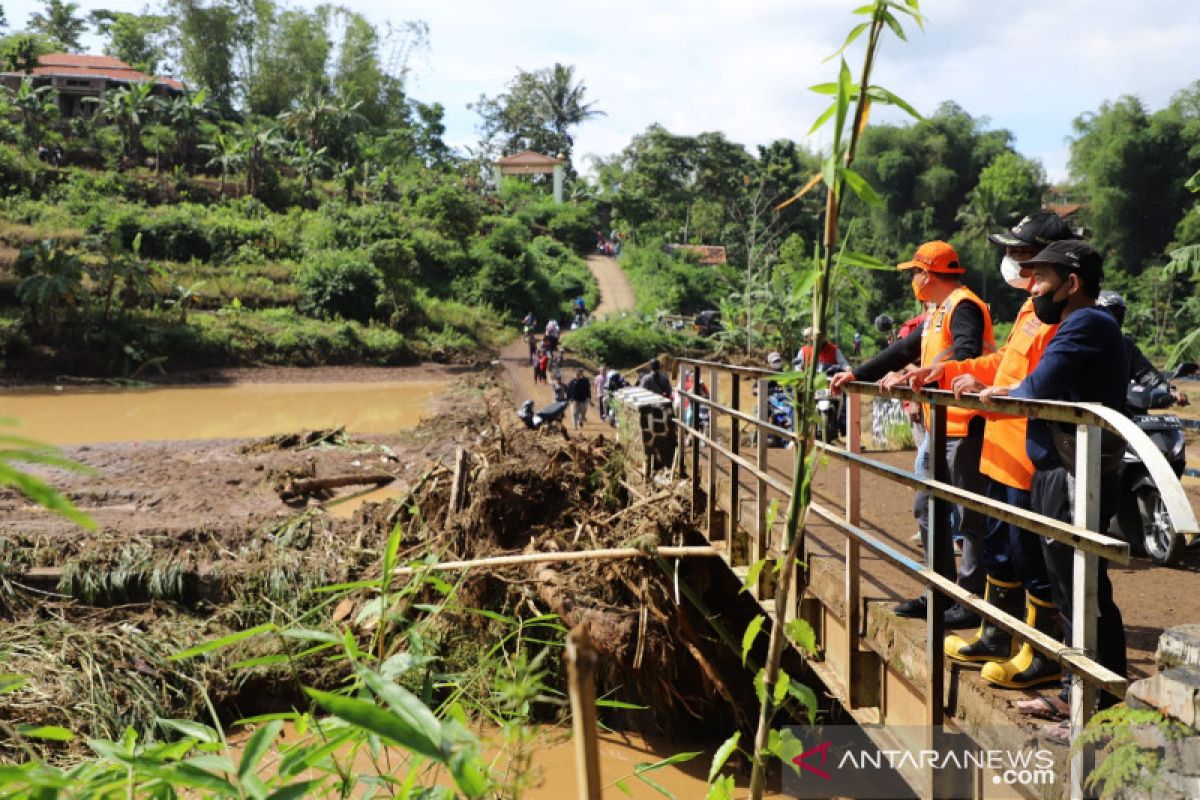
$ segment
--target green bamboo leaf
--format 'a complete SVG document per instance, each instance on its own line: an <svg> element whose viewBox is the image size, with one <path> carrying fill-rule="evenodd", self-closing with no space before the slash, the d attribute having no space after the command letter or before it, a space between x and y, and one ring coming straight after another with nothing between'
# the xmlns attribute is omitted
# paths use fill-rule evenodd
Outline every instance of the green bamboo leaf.
<svg viewBox="0 0 1200 800"><path fill-rule="evenodd" d="M169 784L188 786L213 792L218 796L231 797L239 797L241 793L237 789L230 781L206 770L195 767L190 761L164 766L139 763L139 768L144 772Z"/></svg>
<svg viewBox="0 0 1200 800"><path fill-rule="evenodd" d="M822 174L823 180L828 188L828 191L832 193L838 190L836 182L836 177L838 170L838 165L841 155L840 150L836 149L824 160L822 167Z"/></svg>
<svg viewBox="0 0 1200 800"><path fill-rule="evenodd" d="M820 94L833 96L836 95L838 88L838 84L835 82L826 82L824 83L816 84L809 87L809 91Z"/></svg>
<svg viewBox="0 0 1200 800"><path fill-rule="evenodd" d="M817 654L817 646L815 632L810 623L803 619L795 618L786 623L784 630L788 637L807 654L811 656Z"/></svg>
<svg viewBox="0 0 1200 800"><path fill-rule="evenodd" d="M872 15L875 10L875 3L869 3L853 10L851 13L855 15Z"/></svg>
<svg viewBox="0 0 1200 800"><path fill-rule="evenodd" d="M829 121L836 110L837 106L836 102L832 104L819 116L810 129L808 133L810 135L814 133Z"/></svg>
<svg viewBox="0 0 1200 800"><path fill-rule="evenodd" d="M187 759L185 763L199 770L229 774L234 773L235 767L231 759L225 756L213 754L206 754Z"/></svg>
<svg viewBox="0 0 1200 800"><path fill-rule="evenodd" d="M396 683L387 680L377 673L366 668L360 668L357 673L374 695L382 699L393 713L430 743L436 752L442 753L444 746L442 724L431 710L416 696Z"/></svg>
<svg viewBox="0 0 1200 800"><path fill-rule="evenodd" d="M434 740L399 716L376 706L372 703L325 692L306 687L305 692L322 708L340 719L369 731L440 763L445 763L445 754L441 751L438 740Z"/></svg>
<svg viewBox="0 0 1200 800"><path fill-rule="evenodd" d="M640 773L635 772L635 777L642 782L670 800L676 800L675 795L665 787L648 777Z"/></svg>
<svg viewBox="0 0 1200 800"><path fill-rule="evenodd" d="M852 251L844 251L838 255L840 264L865 269L891 272L895 270L895 266L868 254Z"/></svg>
<svg viewBox="0 0 1200 800"><path fill-rule="evenodd" d="M840 152L842 146L845 124L851 103L850 96L853 90L852 76L844 57L841 61L838 82L838 91L836 101L836 107L832 149L835 154Z"/></svg>
<svg viewBox="0 0 1200 800"><path fill-rule="evenodd" d="M472 748L457 751L450 759L448 766L456 785L460 791L470 798L482 797L488 788L488 782L487 769L478 753Z"/></svg>
<svg viewBox="0 0 1200 800"><path fill-rule="evenodd" d="M600 707L620 709L631 710L647 710L647 706L640 705L627 702L601 698L596 700L596 706Z"/></svg>
<svg viewBox="0 0 1200 800"><path fill-rule="evenodd" d="M736 731L733 735L728 738L715 752L708 776L707 781L711 784L725 764L730 756L736 749L740 739L740 731Z"/></svg>
<svg viewBox="0 0 1200 800"><path fill-rule="evenodd" d="M822 63L831 60L840 55L870 26L871 22L864 22L856 26L851 30L843 44L837 51L824 59ZM860 9L853 13L857 13Z"/></svg>
<svg viewBox="0 0 1200 800"><path fill-rule="evenodd" d="M216 650L263 633L278 631L278 626L272 623L265 623L249 629L237 632L196 646L170 656L170 660L184 660Z"/></svg>
<svg viewBox="0 0 1200 800"><path fill-rule="evenodd" d="M671 765L682 763L692 760L698 756L702 755L701 751L679 753L649 764L642 763L635 766L635 774L642 774L648 772L655 771Z"/></svg>
<svg viewBox="0 0 1200 800"><path fill-rule="evenodd" d="M741 654L742 665L745 666L748 655L753 645L754 641L761 630L766 619L760 614L755 617L747 627L742 637Z"/></svg>
<svg viewBox="0 0 1200 800"><path fill-rule="evenodd" d="M906 101L892 92L878 85L869 86L867 96L874 102L897 107L901 109L918 121L925 122L925 118L911 105Z"/></svg>
<svg viewBox="0 0 1200 800"><path fill-rule="evenodd" d="M296 722L303 715L297 712L274 712L242 718L235 721L233 725L237 727L245 727L253 725L259 725L276 720L288 722Z"/></svg>
<svg viewBox="0 0 1200 800"><path fill-rule="evenodd" d="M727 775L714 782L710 782L710 786L705 796L705 800L733 800L734 796L735 784L734 776Z"/></svg>
<svg viewBox="0 0 1200 800"><path fill-rule="evenodd" d="M398 550L403 539L403 530L400 523L396 523L393 527L390 533L385 547L382 574L386 581L391 576L396 562Z"/></svg>
<svg viewBox="0 0 1200 800"><path fill-rule="evenodd" d="M755 562L750 565L745 579L744 579L741 591L749 591L751 587L756 586L762 571L768 560L764 558Z"/></svg>
<svg viewBox="0 0 1200 800"><path fill-rule="evenodd" d="M204 743L215 743L221 740L218 732L212 727L192 720L160 718L155 721L159 726L176 732L186 737L190 737Z"/></svg>
<svg viewBox="0 0 1200 800"><path fill-rule="evenodd" d="M60 726L47 725L43 726L21 725L17 730L25 737L44 740L66 742L71 741L75 738L75 734L68 729Z"/></svg>
<svg viewBox="0 0 1200 800"><path fill-rule="evenodd" d="M281 787L269 795L265 800L299 800L311 793L315 794L315 789L326 779L322 777L316 779L301 781Z"/></svg>
<svg viewBox="0 0 1200 800"><path fill-rule="evenodd" d="M881 15L882 20L883 20L900 40L907 42L907 38L903 30L903 29L893 15L885 11Z"/></svg>
<svg viewBox="0 0 1200 800"><path fill-rule="evenodd" d="M327 631L297 627L290 627L280 631L280 636L286 638L321 642L336 645L341 643L341 637Z"/></svg>
<svg viewBox="0 0 1200 800"><path fill-rule="evenodd" d="M237 774L240 781L245 782L249 776L253 775L256 767L263 756L270 748L276 739L283 725L282 721L274 720L257 729L247 742L238 766Z"/></svg>
<svg viewBox="0 0 1200 800"><path fill-rule="evenodd" d="M62 495L43 481L0 462L0 486L8 486L14 488L33 502L72 521L88 530L94 530L97 524L89 517L76 509L74 505Z"/></svg>
<svg viewBox="0 0 1200 800"><path fill-rule="evenodd" d="M866 180L860 175L849 167L838 167L838 173L859 198L870 205L877 206L882 204L882 200Z"/></svg>
<svg viewBox="0 0 1200 800"><path fill-rule="evenodd" d="M25 685L29 681L26 676L10 673L0 673L0 694L3 694L15 691Z"/></svg>

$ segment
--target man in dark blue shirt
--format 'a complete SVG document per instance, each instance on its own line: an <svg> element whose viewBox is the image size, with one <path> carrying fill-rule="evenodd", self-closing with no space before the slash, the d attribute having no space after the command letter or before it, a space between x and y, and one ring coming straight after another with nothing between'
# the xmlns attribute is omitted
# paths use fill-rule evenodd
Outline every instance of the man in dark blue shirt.
<svg viewBox="0 0 1200 800"><path fill-rule="evenodd" d="M1061 324L1035 369L1017 387L990 387L981 392L981 399L1005 395L1020 398L1099 403L1119 411L1123 409L1130 369L1120 329L1113 317L1095 304L1103 274L1101 254L1084 241L1070 240L1053 242L1031 260L1020 263L1031 274L1034 311L1044 324ZM1027 452L1036 469L1031 489L1032 511L1066 522L1072 521L1074 485L1073 466L1059 451L1071 435L1056 429L1057 424L1031 419L1027 431ZM1099 559L1097 661L1118 674L1126 674L1125 637L1121 613L1114 601L1105 559ZM1055 604L1060 608L1065 642L1071 643L1073 558L1073 546L1050 539L1041 540ZM1121 444L1116 437L1105 437L1102 461L1100 527L1104 531L1118 499L1117 472ZM1063 701L1069 689L1069 676L1064 672ZM1101 708L1117 701L1102 694Z"/></svg>

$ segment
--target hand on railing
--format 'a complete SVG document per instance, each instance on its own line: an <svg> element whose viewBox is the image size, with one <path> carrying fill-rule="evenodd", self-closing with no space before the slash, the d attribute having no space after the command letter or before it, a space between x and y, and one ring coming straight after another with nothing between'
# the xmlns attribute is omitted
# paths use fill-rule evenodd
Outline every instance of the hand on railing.
<svg viewBox="0 0 1200 800"><path fill-rule="evenodd" d="M969 374L963 374L954 378L951 382L950 389L954 394L956 399L960 399L964 394L979 393L983 391L989 387L974 376Z"/></svg>
<svg viewBox="0 0 1200 800"><path fill-rule="evenodd" d="M991 402L992 398L1007 396L1010 391L1010 387L991 386L985 388L979 393L979 397L982 402Z"/></svg>
<svg viewBox="0 0 1200 800"><path fill-rule="evenodd" d="M920 367L913 369L907 373L907 377L909 388L918 391L922 390L926 385L938 381L944 372L944 367L941 363L935 365Z"/></svg>
<svg viewBox="0 0 1200 800"><path fill-rule="evenodd" d="M910 372L904 371L898 372L891 372L884 376L879 382L880 387L885 390L890 390L896 388L908 388Z"/></svg>
<svg viewBox="0 0 1200 800"><path fill-rule="evenodd" d="M853 372L849 370L837 373L831 376L829 380L829 385L830 391L833 396L839 396L841 393L841 388L845 383L857 380Z"/></svg>

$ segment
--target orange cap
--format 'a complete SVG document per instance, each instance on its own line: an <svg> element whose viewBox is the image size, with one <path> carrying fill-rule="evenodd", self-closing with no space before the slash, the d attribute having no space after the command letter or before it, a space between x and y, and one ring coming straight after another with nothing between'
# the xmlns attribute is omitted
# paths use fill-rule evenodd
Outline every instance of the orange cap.
<svg viewBox="0 0 1200 800"><path fill-rule="evenodd" d="M899 264L897 268L901 270L923 269L929 272L942 273L960 274L965 272L965 268L961 266L957 252L950 244L940 240L928 242L920 246L914 255L913 260Z"/></svg>

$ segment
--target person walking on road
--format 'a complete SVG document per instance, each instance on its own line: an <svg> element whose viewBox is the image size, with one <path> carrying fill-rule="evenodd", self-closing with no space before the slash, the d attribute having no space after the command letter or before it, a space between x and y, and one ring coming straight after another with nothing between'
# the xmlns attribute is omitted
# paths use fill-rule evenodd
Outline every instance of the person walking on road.
<svg viewBox="0 0 1200 800"><path fill-rule="evenodd" d="M649 362L650 371L641 377L639 381L639 386L644 389L661 395L670 398L672 394L672 388L670 380L665 374L661 372L661 364L656 357Z"/></svg>
<svg viewBox="0 0 1200 800"><path fill-rule="evenodd" d="M586 421L587 410L591 402L592 384L590 380L585 377L583 369L576 369L576 376L567 386L567 399L571 402L572 408L573 423L576 430L580 429Z"/></svg>

